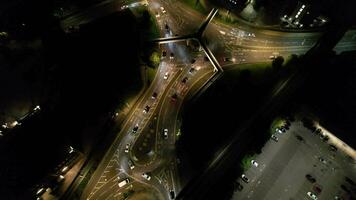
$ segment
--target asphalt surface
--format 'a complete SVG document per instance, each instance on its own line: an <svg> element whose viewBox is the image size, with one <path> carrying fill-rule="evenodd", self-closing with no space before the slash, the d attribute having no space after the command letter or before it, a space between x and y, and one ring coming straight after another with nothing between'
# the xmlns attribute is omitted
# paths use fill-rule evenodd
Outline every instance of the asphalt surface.
<svg viewBox="0 0 356 200"><path fill-rule="evenodd" d="M202 48L191 48L186 41L160 44L161 52L166 51L166 56L162 58L154 80L150 86L140 98L130 113L122 128L87 185L80 199L124 199L124 194L131 190L137 191L141 188L145 188L152 193L156 193L156 199L170 199L170 190L176 194L182 189L177 168L178 164L175 153L175 143L178 138L179 121L178 117L181 106L184 100L193 96L217 73L211 63L205 59L206 55ZM321 33L286 33L253 29L248 27L226 25L213 19L208 25L201 41L207 41L207 45L220 65L224 67L237 64L262 62L271 61L271 56L277 56L281 55L286 57L292 54L302 54L309 50L319 37ZM207 17L200 14L178 1L174 0L149 0L147 7L155 16L160 30L161 38L167 38L195 33ZM111 1L107 3L92 7L82 13L78 13L63 20L61 24L63 29L88 22L106 14L124 9L132 9L136 6L146 6L144 1L138 4L124 1ZM348 32L335 49L339 51L344 50L356 49L356 39L355 32ZM279 152L280 156L289 158L298 154L298 150L292 152ZM130 182L122 187L117 184L128 177ZM151 176L150 180L145 179L142 174L147 173ZM144 113L145 106L149 106L149 110ZM168 129L167 136L164 135L164 129ZM135 167L131 169L128 163L132 163ZM192 68L196 69L192 73L188 71ZM153 98L153 93L157 93L157 97ZM132 130L137 126L136 134ZM181 81L186 78L185 84ZM195 59L193 65L191 59Z"/></svg>
<svg viewBox="0 0 356 200"><path fill-rule="evenodd" d="M348 196L347 192L343 191L340 186L344 185L351 188L345 180L346 176L355 181L356 175L355 163L348 159L346 153L340 150L334 152L330 150L330 143L338 147L339 145L331 142L333 141L324 142L320 137L303 126L302 122L296 122L291 125L290 130L281 134L277 132L278 142L271 140L267 142L263 148L261 153L254 159L259 163L257 167L253 165L244 173L249 178L249 183L245 183L240 177L237 181L243 185L243 190L235 192L233 199L264 199L268 200L289 199L311 199L306 193L311 192L317 195L318 199L334 199L335 196L344 197ZM306 174L311 174L317 182L313 183L306 178ZM322 190L318 195L314 188L316 185ZM303 138L298 141L297 136ZM320 161L321 158L326 161Z"/></svg>

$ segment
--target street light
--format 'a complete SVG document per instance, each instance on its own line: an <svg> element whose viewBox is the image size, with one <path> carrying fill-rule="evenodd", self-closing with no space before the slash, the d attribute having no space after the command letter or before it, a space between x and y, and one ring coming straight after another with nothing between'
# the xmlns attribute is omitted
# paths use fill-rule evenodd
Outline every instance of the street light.
<svg viewBox="0 0 356 200"><path fill-rule="evenodd" d="M40 106L38 104L34 109L34 111L39 110L40 110Z"/></svg>

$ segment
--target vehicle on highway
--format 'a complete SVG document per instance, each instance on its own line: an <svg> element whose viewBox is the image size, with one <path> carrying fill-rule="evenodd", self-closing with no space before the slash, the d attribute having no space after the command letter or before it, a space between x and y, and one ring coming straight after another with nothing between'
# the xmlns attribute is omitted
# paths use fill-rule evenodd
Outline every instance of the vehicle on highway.
<svg viewBox="0 0 356 200"><path fill-rule="evenodd" d="M169 194L170 192L170 198L173 199L175 198L175 194L174 190L170 190Z"/></svg>
<svg viewBox="0 0 356 200"><path fill-rule="evenodd" d="M188 78L189 77L184 77L181 82L184 84L187 82Z"/></svg>
<svg viewBox="0 0 356 200"><path fill-rule="evenodd" d="M343 200L343 198L339 196L336 195L334 198L334 200Z"/></svg>
<svg viewBox="0 0 356 200"><path fill-rule="evenodd" d="M167 23L165 23L165 27L166 31L169 31L169 27Z"/></svg>
<svg viewBox="0 0 356 200"><path fill-rule="evenodd" d="M138 130L139 127L137 123L132 130L132 133L135 134Z"/></svg>
<svg viewBox="0 0 356 200"><path fill-rule="evenodd" d="M230 58L226 57L224 57L224 62L229 62L230 60Z"/></svg>
<svg viewBox="0 0 356 200"><path fill-rule="evenodd" d="M178 97L178 96L175 92L171 97L171 102L176 102Z"/></svg>
<svg viewBox="0 0 356 200"><path fill-rule="evenodd" d="M127 178L122 181L118 183L118 185L120 188L124 186L130 182L130 180L131 179Z"/></svg>
<svg viewBox="0 0 356 200"><path fill-rule="evenodd" d="M130 144L128 142L125 147L125 153L128 153L129 152Z"/></svg>
<svg viewBox="0 0 356 200"><path fill-rule="evenodd" d="M150 109L150 106L146 105L145 109L144 107L143 113L148 113Z"/></svg>
<svg viewBox="0 0 356 200"><path fill-rule="evenodd" d="M315 194L311 192L307 192L307 194L311 199L316 200L318 199L316 195Z"/></svg>
<svg viewBox="0 0 356 200"><path fill-rule="evenodd" d="M242 173L241 178L245 183L249 183L249 180L244 173L243 175Z"/></svg>
<svg viewBox="0 0 356 200"><path fill-rule="evenodd" d="M255 166L256 167L258 167L258 164L255 160L251 160L251 164Z"/></svg>
<svg viewBox="0 0 356 200"><path fill-rule="evenodd" d="M191 67L189 70L189 73L192 74L195 72L195 68Z"/></svg>
<svg viewBox="0 0 356 200"><path fill-rule="evenodd" d="M131 170L135 168L135 166L131 160L129 159L128 161L128 165Z"/></svg>
<svg viewBox="0 0 356 200"><path fill-rule="evenodd" d="M271 139L277 142L278 142L278 137L273 134L271 135Z"/></svg>
<svg viewBox="0 0 356 200"><path fill-rule="evenodd" d="M308 178L306 179L312 183L315 183L316 181L316 180L312 175L308 174L307 173L305 177Z"/></svg>
<svg viewBox="0 0 356 200"><path fill-rule="evenodd" d="M174 59L174 53L171 52L170 55L170 59Z"/></svg>
<svg viewBox="0 0 356 200"><path fill-rule="evenodd" d="M168 139L168 129L166 127L163 132L164 139Z"/></svg>
<svg viewBox="0 0 356 200"><path fill-rule="evenodd" d="M151 177L148 173L144 173L143 172L142 177L149 181L151 178Z"/></svg>
<svg viewBox="0 0 356 200"><path fill-rule="evenodd" d="M167 54L167 52L166 51L162 51L162 58L165 58Z"/></svg>
<svg viewBox="0 0 356 200"><path fill-rule="evenodd" d="M166 72L164 75L164 80L167 80L169 76L169 72Z"/></svg>
<svg viewBox="0 0 356 200"><path fill-rule="evenodd" d="M154 99L156 99L158 95L158 94L159 93L155 92L153 93L151 98Z"/></svg>

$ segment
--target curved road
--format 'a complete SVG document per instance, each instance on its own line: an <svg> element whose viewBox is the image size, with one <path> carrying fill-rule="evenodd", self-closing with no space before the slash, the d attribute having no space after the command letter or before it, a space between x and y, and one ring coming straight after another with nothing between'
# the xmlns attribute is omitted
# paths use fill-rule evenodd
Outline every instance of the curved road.
<svg viewBox="0 0 356 200"><path fill-rule="evenodd" d="M186 97L194 96L216 73L204 50L198 46L191 45L193 40L177 42L171 42L160 44L161 52L167 52L162 58L155 77L150 86L140 98L123 125L122 129L101 162L84 191L81 199L122 199L132 191L134 195L140 192L152 196L152 199L170 199L170 190L177 194L181 189L177 167L178 163L175 153L175 143L179 137L179 119L178 115L182 104ZM204 32L203 39L222 68L243 63L253 63L270 61L271 57L281 55L285 57L292 54L303 54L310 49L320 36L320 33L288 33L260 30L242 26L230 26L213 19ZM148 7L149 11L156 16L162 38L167 38L178 35L186 35L196 32L206 17L200 14L178 1L174 0L148 0ZM349 31L335 48L337 52L356 49L356 31ZM130 182L120 188L118 183L128 178ZM143 177L142 173L146 173L150 176L149 180Z"/></svg>

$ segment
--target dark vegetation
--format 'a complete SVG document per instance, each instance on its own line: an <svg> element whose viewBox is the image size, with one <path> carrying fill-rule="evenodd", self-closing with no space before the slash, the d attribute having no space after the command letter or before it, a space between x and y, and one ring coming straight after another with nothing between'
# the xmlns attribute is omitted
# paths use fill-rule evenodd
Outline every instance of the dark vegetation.
<svg viewBox="0 0 356 200"><path fill-rule="evenodd" d="M41 105L42 109L40 115L31 119L2 139L0 147L0 175L1 179L0 188L0 199L28 199L32 195L35 184L46 182L42 180L65 158L69 145L82 152L89 153L91 146L97 146L101 148L95 150L103 150L105 146L100 143L106 137L112 125L111 117L115 109L125 102L125 97L136 94L142 86L139 65L139 51L142 44L138 30L139 26L134 16L129 12L116 13L81 27L79 32L68 34L63 33L55 22L48 22L49 15L43 15L39 18L32 12L28 14L26 26L31 27L27 30L19 31L16 26L11 37L15 40L27 40L33 38L41 38L43 45L43 53L45 69L44 75L38 78L43 79L46 86L47 96L43 97ZM32 24L31 16L38 23L45 21L40 28ZM22 13L18 9L16 13ZM18 23L15 19L12 23Z"/></svg>

